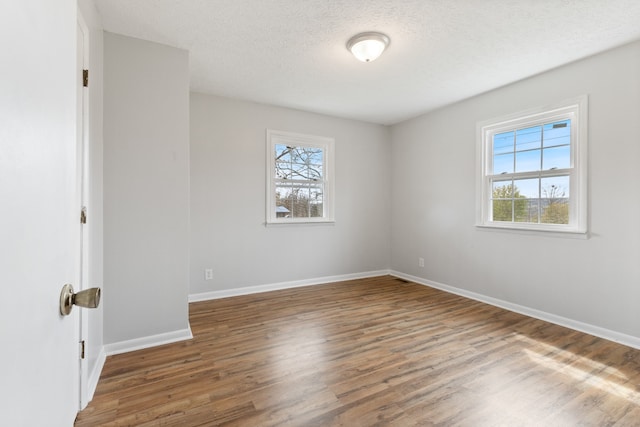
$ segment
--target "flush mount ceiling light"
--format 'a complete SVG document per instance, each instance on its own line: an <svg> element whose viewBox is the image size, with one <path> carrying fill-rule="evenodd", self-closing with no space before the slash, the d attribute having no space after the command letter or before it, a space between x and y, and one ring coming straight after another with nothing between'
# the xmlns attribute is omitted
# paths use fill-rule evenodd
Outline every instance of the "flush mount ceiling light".
<svg viewBox="0 0 640 427"><path fill-rule="evenodd" d="M363 62L370 62L378 58L383 52L390 42L389 37L384 34L376 32L365 32L353 36L347 43L347 49L359 60Z"/></svg>

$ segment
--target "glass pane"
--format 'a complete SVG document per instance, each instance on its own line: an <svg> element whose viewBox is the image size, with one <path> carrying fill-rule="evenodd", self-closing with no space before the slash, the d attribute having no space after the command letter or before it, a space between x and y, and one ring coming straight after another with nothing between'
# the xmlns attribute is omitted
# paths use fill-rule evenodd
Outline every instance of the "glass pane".
<svg viewBox="0 0 640 427"><path fill-rule="evenodd" d="M287 183L281 183L276 186L275 192L276 194L276 218L289 218L293 215L291 214L292 198L292 194L293 184Z"/></svg>
<svg viewBox="0 0 640 427"><path fill-rule="evenodd" d="M537 149L541 148L542 134L542 127L540 126L533 127L519 130L516 133L516 151L523 151L528 150Z"/></svg>
<svg viewBox="0 0 640 427"><path fill-rule="evenodd" d="M557 122L551 123L544 125L544 137L543 139L544 143L544 147L548 147L562 145L569 145L570 143L571 120L565 120Z"/></svg>
<svg viewBox="0 0 640 427"><path fill-rule="evenodd" d="M324 208L323 199L323 184L309 184L290 182L279 182L276 187L276 218L283 218L322 217Z"/></svg>
<svg viewBox="0 0 640 427"><path fill-rule="evenodd" d="M513 131L494 135L493 142L493 151L494 155L499 154L509 153L514 151L514 139L515 135Z"/></svg>
<svg viewBox="0 0 640 427"><path fill-rule="evenodd" d="M290 170L291 154L292 147L282 144L275 144L275 177L282 179L291 179L292 171Z"/></svg>
<svg viewBox="0 0 640 427"><path fill-rule="evenodd" d="M512 200L492 200L493 207L493 221L503 221L512 222Z"/></svg>
<svg viewBox="0 0 640 427"><path fill-rule="evenodd" d="M492 187L492 199L511 199L513 195L512 187L512 180L506 181L494 181Z"/></svg>
<svg viewBox="0 0 640 427"><path fill-rule="evenodd" d="M526 179L514 180L514 221L519 222L531 222L536 223L538 222L539 208L539 178L533 178L531 179Z"/></svg>
<svg viewBox="0 0 640 427"><path fill-rule="evenodd" d="M567 198L555 200L543 199L541 201L543 206L541 218L540 222L548 224L569 224L569 203Z"/></svg>
<svg viewBox="0 0 640 427"><path fill-rule="evenodd" d="M283 183L278 183L275 190L276 192L276 201L279 201L280 199L285 200L289 198L290 198L292 191L293 184L285 182Z"/></svg>
<svg viewBox="0 0 640 427"><path fill-rule="evenodd" d="M308 166L308 178L314 180L323 180L323 159L324 155L323 150L324 149L318 148L307 147L305 150L306 157L305 162Z"/></svg>
<svg viewBox="0 0 640 427"><path fill-rule="evenodd" d="M568 176L560 176L558 177L543 178L541 184L542 188L541 211L540 223L557 224L569 224L569 186L570 182Z"/></svg>
<svg viewBox="0 0 640 427"><path fill-rule="evenodd" d="M291 216L291 211L283 204L276 206L276 217L279 218L290 218Z"/></svg>
<svg viewBox="0 0 640 427"><path fill-rule="evenodd" d="M305 217L309 217L309 188L305 186L306 187L298 187L293 189L291 201L291 205L292 217L296 218Z"/></svg>
<svg viewBox="0 0 640 427"><path fill-rule="evenodd" d="M512 152L510 153L494 155L493 162L493 174L496 175L504 173L513 173L513 169L514 163L513 164L514 155Z"/></svg>
<svg viewBox="0 0 640 427"><path fill-rule="evenodd" d="M554 177L543 178L541 181L541 198L569 198L570 180L569 176L558 176Z"/></svg>
<svg viewBox="0 0 640 427"><path fill-rule="evenodd" d="M515 222L538 223L539 221L539 199L533 199L521 198L514 200L514 210Z"/></svg>
<svg viewBox="0 0 640 427"><path fill-rule="evenodd" d="M311 186L310 189L309 212L309 217L323 217L323 188L320 184L319 186Z"/></svg>
<svg viewBox="0 0 640 427"><path fill-rule="evenodd" d="M512 180L504 180L502 181L494 181L492 184L492 207L493 211L492 218L493 221L503 221L512 222L512 198L513 194L512 187L513 189Z"/></svg>
<svg viewBox="0 0 640 427"><path fill-rule="evenodd" d="M532 178L530 179L520 179L514 181L514 198L531 198L535 199L539 198L539 178Z"/></svg>
<svg viewBox="0 0 640 427"><path fill-rule="evenodd" d="M275 177L281 179L291 179L292 172L290 168L290 163L286 162L277 161L275 169Z"/></svg>
<svg viewBox="0 0 640 427"><path fill-rule="evenodd" d="M566 145L564 146L559 146L551 148L545 148L543 151L543 170L558 169L570 168L570 146Z"/></svg>
<svg viewBox="0 0 640 427"><path fill-rule="evenodd" d="M282 179L307 180L313 180L315 181L323 179L323 163L324 153L322 148L310 147L302 147L288 146L281 144L275 144L275 177Z"/></svg>
<svg viewBox="0 0 640 427"><path fill-rule="evenodd" d="M322 178L322 165L318 165L310 164L306 166L307 172L307 178L311 180L321 180Z"/></svg>
<svg viewBox="0 0 640 427"><path fill-rule="evenodd" d="M308 147L308 158L309 164L318 165L322 165L323 163L323 150L318 148L313 148L309 149Z"/></svg>
<svg viewBox="0 0 640 427"><path fill-rule="evenodd" d="M280 160L288 162L291 160L290 154L291 148L283 144L275 144L275 157L276 161Z"/></svg>
<svg viewBox="0 0 640 427"><path fill-rule="evenodd" d="M535 171L540 170L541 162L541 150L534 150L530 151L516 152L515 172L524 172Z"/></svg>
<svg viewBox="0 0 640 427"><path fill-rule="evenodd" d="M292 174L292 179L299 180L304 180L308 179L308 168L306 165L295 163L294 162L291 166Z"/></svg>

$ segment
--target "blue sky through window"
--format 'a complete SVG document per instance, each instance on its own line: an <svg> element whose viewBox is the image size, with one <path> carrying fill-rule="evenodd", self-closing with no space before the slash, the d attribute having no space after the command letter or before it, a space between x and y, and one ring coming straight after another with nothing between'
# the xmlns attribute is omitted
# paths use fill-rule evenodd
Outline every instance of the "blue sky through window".
<svg viewBox="0 0 640 427"><path fill-rule="evenodd" d="M568 119L560 121L497 134L493 138L493 175L538 171L540 170L565 169L571 167L570 135L571 121Z"/></svg>

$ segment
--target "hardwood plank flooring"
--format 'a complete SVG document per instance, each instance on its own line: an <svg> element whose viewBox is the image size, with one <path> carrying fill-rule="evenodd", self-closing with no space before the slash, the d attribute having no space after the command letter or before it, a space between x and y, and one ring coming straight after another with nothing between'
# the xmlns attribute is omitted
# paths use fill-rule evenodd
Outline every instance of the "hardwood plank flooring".
<svg viewBox="0 0 640 427"><path fill-rule="evenodd" d="M75 426L486 426L640 426L640 351L622 345L434 289L387 276L209 301L189 304L193 340L108 357L92 403L78 415Z"/></svg>

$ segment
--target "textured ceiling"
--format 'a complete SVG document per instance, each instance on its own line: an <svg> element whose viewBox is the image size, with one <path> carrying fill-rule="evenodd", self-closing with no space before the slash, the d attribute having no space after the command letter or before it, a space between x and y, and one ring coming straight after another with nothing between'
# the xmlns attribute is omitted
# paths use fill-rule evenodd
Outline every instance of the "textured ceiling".
<svg viewBox="0 0 640 427"><path fill-rule="evenodd" d="M190 52L191 90L201 92L384 124L392 124L616 46L640 39L640 0L259 0L96 0L105 30L186 49ZM391 37L391 45L376 62L360 63L346 50L345 43L352 35L365 31L380 31Z"/></svg>

